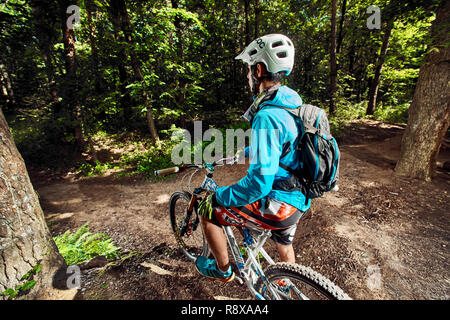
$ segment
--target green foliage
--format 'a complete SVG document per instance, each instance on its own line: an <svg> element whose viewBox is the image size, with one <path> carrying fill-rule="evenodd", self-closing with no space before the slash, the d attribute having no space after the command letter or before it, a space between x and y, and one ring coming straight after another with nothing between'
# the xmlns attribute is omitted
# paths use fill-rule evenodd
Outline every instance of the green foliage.
<svg viewBox="0 0 450 320"><path fill-rule="evenodd" d="M21 296L26 294L36 285L36 281L34 280L33 279L34 275L40 273L42 268L42 264L37 264L24 275L22 277L19 281L25 281L24 283L17 285L13 288L8 288L0 294L1 295L6 297L9 299L13 299L18 296Z"/></svg>
<svg viewBox="0 0 450 320"><path fill-rule="evenodd" d="M374 115L376 119L388 122L396 123L401 124L407 124L409 106L410 106L411 102L407 102L401 105L391 106L380 106L375 110Z"/></svg>
<svg viewBox="0 0 450 320"><path fill-rule="evenodd" d="M86 223L73 233L68 230L63 234L53 238L57 246L60 253L63 257L68 265L80 264L81 263L89 260L97 256L102 255L109 259L115 259L120 257L120 247L116 247L109 236L103 233L92 234L87 223Z"/></svg>
<svg viewBox="0 0 450 320"><path fill-rule="evenodd" d="M114 165L108 162L104 163L101 163L98 159L97 161L96 159L95 164L86 163L82 163L78 168L76 172L84 176L90 176L88 177L94 176L103 175L106 170L109 169L114 168Z"/></svg>
<svg viewBox="0 0 450 320"><path fill-rule="evenodd" d="M162 140L158 146L151 146L146 152L137 152L123 154L119 166L123 168L131 167L133 169L123 174L132 175L141 175L147 179L155 179L154 175L154 171L158 169L165 168L173 166L171 159L171 152L176 142L168 140Z"/></svg>
<svg viewBox="0 0 450 320"><path fill-rule="evenodd" d="M53 1L43 2L12 0L0 4L0 48L2 72L7 72L12 84L15 102L5 95L4 80L0 89L0 102L20 151L27 164L51 167L59 166L62 158L64 167L78 166L82 175L99 175L111 168L132 166L134 173L149 172L160 165L169 164L171 146L167 144L145 152L126 154L119 163L83 163L81 156L86 146L77 145L74 134L77 123L68 92L75 88L84 135L91 136L100 131L115 134L123 132L136 132L140 140L149 133L147 117L151 112L161 139L165 142L173 127L189 128L194 120L202 120L218 128L228 127L251 103L246 76L246 66L234 58L256 34L283 33L292 39L296 47L295 67L285 83L297 91L305 101L325 108L330 103L330 1L250 1L247 13L243 1L233 0L125 1L130 27L126 30L113 19L113 1L80 2L82 23L75 29L76 69L75 79L68 79L61 26L61 2ZM419 70L424 56L431 50L429 32L434 16L435 0L410 5L406 2L382 0L347 0L346 11L342 11L342 1L338 3L337 30L338 37L337 122L364 117L371 82L373 78L388 17L395 20L382 72L374 118L405 123L407 115L407 105L412 99ZM382 21L381 30L368 30L366 8L371 5L380 6ZM136 65L141 69L142 77L137 76ZM57 95L57 102L51 94L52 87Z"/></svg>

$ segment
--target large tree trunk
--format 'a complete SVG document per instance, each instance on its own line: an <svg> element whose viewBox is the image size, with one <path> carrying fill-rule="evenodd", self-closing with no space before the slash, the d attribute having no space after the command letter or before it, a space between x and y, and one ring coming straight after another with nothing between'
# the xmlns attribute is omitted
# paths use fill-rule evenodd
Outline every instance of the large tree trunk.
<svg viewBox="0 0 450 320"><path fill-rule="evenodd" d="M420 70L419 77L413 99L409 111L408 124L403 136L402 143L401 156L395 168L397 174L430 181L436 166L436 161L443 138L449 127L450 111L450 49L448 45L450 30L448 22L450 18L450 1L443 0L440 5L434 22L432 26L431 35L433 40L432 49L426 58Z"/></svg>
<svg viewBox="0 0 450 320"><path fill-rule="evenodd" d="M388 48L391 32L393 28L394 22L393 18L388 22L387 27L385 33L383 37L382 45L380 53L376 66L374 77L371 84L369 91L369 100L368 105L366 111L366 115L373 115L376 107L379 87L382 71L384 64Z"/></svg>
<svg viewBox="0 0 450 320"><path fill-rule="evenodd" d="M56 271L65 267L65 262L59 254L50 234L36 194L31 183L23 160L16 147L8 126L0 108L0 294L9 288L14 289L17 285L22 284L21 278L34 267L41 264L42 268L40 272L34 276L33 280L37 282L34 288L26 297L31 298L39 297L43 290L48 291L54 284Z"/></svg>
<svg viewBox="0 0 450 320"><path fill-rule="evenodd" d="M331 21L331 25L330 48L330 97L329 112L332 116L335 112L335 104L336 82L337 74L336 51L336 24L337 4L337 0L332 0Z"/></svg>

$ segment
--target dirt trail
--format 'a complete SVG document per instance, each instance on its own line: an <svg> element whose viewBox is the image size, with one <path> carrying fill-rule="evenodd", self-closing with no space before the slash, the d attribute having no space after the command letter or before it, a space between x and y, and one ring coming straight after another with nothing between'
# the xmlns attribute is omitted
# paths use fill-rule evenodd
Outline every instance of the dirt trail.
<svg viewBox="0 0 450 320"><path fill-rule="evenodd" d="M448 172L440 171L431 184L394 176L393 168L399 156L401 135L404 128L366 120L353 123L348 128L349 133L340 141L342 155L340 189L338 193L330 193L314 201L309 214L300 222L294 243L298 262L309 266L333 280L355 299L450 299L449 231L450 197L450 181ZM139 179L108 176L78 179L66 178L49 180L38 174L30 174L38 193L52 233L56 235L68 229L76 229L87 221L93 232L108 233L120 247L141 253L99 274L97 269L83 271L82 288L76 297L81 299L248 299L246 291L235 282L228 284L214 284L196 274L193 266L177 251L168 216L168 202L171 193L182 188L181 176L157 183L144 182ZM231 185L245 175L245 164L218 169L214 176L220 185ZM440 156L448 158L448 151ZM195 183L203 179L199 174Z"/></svg>

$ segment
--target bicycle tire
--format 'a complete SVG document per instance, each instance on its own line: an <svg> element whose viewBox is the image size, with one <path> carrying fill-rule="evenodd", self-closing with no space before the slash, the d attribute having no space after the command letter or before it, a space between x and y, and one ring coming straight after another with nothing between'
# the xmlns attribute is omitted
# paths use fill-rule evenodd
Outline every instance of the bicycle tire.
<svg viewBox="0 0 450 320"><path fill-rule="evenodd" d="M192 213L188 213L187 208L192 196L189 192L183 191L178 191L173 193L170 199L169 206L170 219L173 232L179 248L190 261L195 261L197 257L201 255L205 256L209 256L209 249L201 227L196 205L194 208ZM178 210L177 204L181 202L181 200L185 201L186 203L180 205L181 210ZM186 231L186 220L189 226ZM187 218L189 214L189 219Z"/></svg>
<svg viewBox="0 0 450 320"><path fill-rule="evenodd" d="M268 266L264 272L267 280L271 283L277 280L282 280L289 279L295 286L295 288L288 288L289 292L284 294L286 299L291 299L296 300L294 293L300 301L302 298L296 291L301 291L303 295L305 292L299 289L297 283L304 285L318 292L320 297L321 296L327 300L351 300L351 298L340 288L330 280L308 267L294 263L281 262ZM255 289L267 299L271 299L274 298L269 295L269 290L266 290L266 284L260 277L255 285ZM308 297L308 299L317 299L314 297Z"/></svg>

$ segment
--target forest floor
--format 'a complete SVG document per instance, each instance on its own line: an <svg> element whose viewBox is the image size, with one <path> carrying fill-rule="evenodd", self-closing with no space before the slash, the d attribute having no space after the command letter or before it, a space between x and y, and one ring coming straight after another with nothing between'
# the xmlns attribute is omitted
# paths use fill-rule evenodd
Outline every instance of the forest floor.
<svg viewBox="0 0 450 320"><path fill-rule="evenodd" d="M354 299L450 299L450 180L449 172L438 170L437 176L429 183L397 177L393 170L400 153L400 145L403 127L370 120L359 120L348 124L340 141L341 159L339 191L314 200L309 213L300 221L294 242L298 262L311 267L332 280ZM178 250L171 230L168 212L168 202L171 194L185 186L180 184L182 176L177 176L155 183L132 177L117 178L113 171L99 177L79 178L73 176L53 177L36 172L30 172L30 176L37 191L53 236L70 229L74 230L88 222L92 232L101 232L109 234L116 244L124 249L139 253L114 266L82 270L81 288L75 298L84 299L249 299L249 293L235 281L229 284L215 283L201 277ZM215 177L220 186L232 184L245 175L246 165L218 168ZM449 160L450 156L447 150L439 159ZM276 255L273 244L269 244L269 251ZM194 184L203 178L198 174Z"/></svg>

